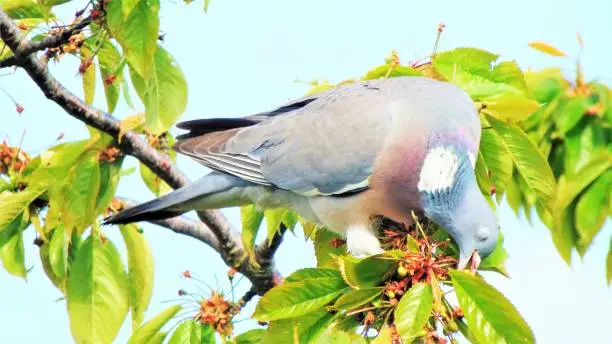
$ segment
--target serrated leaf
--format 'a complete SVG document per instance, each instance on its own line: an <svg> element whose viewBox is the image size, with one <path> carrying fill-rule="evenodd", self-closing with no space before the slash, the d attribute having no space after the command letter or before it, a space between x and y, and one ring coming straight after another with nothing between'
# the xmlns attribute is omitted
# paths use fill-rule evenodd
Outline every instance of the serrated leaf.
<svg viewBox="0 0 612 344"><path fill-rule="evenodd" d="M159 27L159 0L138 0L127 17L124 16L124 1L110 1L107 6L106 11L106 22L111 32L122 48L125 54L130 67L130 71L135 70L141 79L149 80L149 76L154 74L154 59L158 47L157 43Z"/></svg>
<svg viewBox="0 0 612 344"><path fill-rule="evenodd" d="M289 343L295 344L304 343L320 343L323 338L321 337L334 318L333 315L322 309L307 313L302 316L286 319L275 320L270 322L267 330L263 337L263 344Z"/></svg>
<svg viewBox="0 0 612 344"><path fill-rule="evenodd" d="M85 229L93 222L96 216L96 204L100 187L100 165L96 154L89 154L84 156L77 162L76 166L72 167L65 178L64 190L65 196L62 212L66 233L71 233L73 229L76 229L77 233L82 234Z"/></svg>
<svg viewBox="0 0 612 344"><path fill-rule="evenodd" d="M470 332L479 343L535 343L535 338L531 329L512 304L502 294L487 283L483 279L462 271L450 270L450 274L459 302L469 326Z"/></svg>
<svg viewBox="0 0 612 344"><path fill-rule="evenodd" d="M297 317L322 308L341 294L346 291L346 285L339 274L333 276L324 271L325 277L303 279L299 281L291 282L287 282L273 288L265 294L259 301L254 312L253 317L260 321L266 321Z"/></svg>
<svg viewBox="0 0 612 344"><path fill-rule="evenodd" d="M150 341L161 332L162 327L180 311L182 307L179 305L174 305L167 308L163 311L155 316L133 332L132 336L128 340L128 344L134 344L147 343Z"/></svg>
<svg viewBox="0 0 612 344"><path fill-rule="evenodd" d="M285 283L299 282L305 280L320 279L318 278L327 279L334 279L341 278L341 274L337 269L327 268L303 268L295 271L285 278Z"/></svg>
<svg viewBox="0 0 612 344"><path fill-rule="evenodd" d="M532 143L524 132L519 128L511 124L505 123L490 116L486 116L488 121L499 138L499 142L503 145L511 157L517 172L523 177L529 189L533 191L537 197L548 209L552 209L552 203L555 193L555 180L551 169L547 161L541 154L537 147Z"/></svg>
<svg viewBox="0 0 612 344"><path fill-rule="evenodd" d="M96 75L95 74L96 68L94 63L89 62L89 66L83 70L81 70L81 75L83 87L84 95L84 99L87 104L92 104L94 100L95 90ZM81 64L88 63L93 57L91 50L84 45L80 50L81 60Z"/></svg>
<svg viewBox="0 0 612 344"><path fill-rule="evenodd" d="M482 50L473 48L458 48L453 50L441 52L434 57L433 64L437 72L450 82L462 88L475 99L480 99L506 93L522 95L526 93L526 85L521 70L515 62L507 61L494 65L498 55Z"/></svg>
<svg viewBox="0 0 612 344"><path fill-rule="evenodd" d="M154 260L149 246L144 236L135 224L119 226L127 249L128 257L128 269L130 304L132 319L132 326L134 330L139 326L143 319L145 311L147 310L151 299L154 281Z"/></svg>
<svg viewBox="0 0 612 344"><path fill-rule="evenodd" d="M74 261L69 268L70 272L68 276L66 297L72 335L76 342L103 343L111 343L118 333L127 314L129 305L128 288L128 279L118 252L113 243L107 239L103 242L95 235L87 238L79 247Z"/></svg>
<svg viewBox="0 0 612 344"><path fill-rule="evenodd" d="M62 225L58 225L53 232L53 234L49 243L49 248L48 252L49 256L49 262L54 274L59 278L62 279L66 276L68 265L68 245L70 241L70 236L67 236Z"/></svg>
<svg viewBox="0 0 612 344"><path fill-rule="evenodd" d="M338 233L322 228L316 231L314 242L314 246L317 263L317 267L337 267L337 262L334 258L334 256L343 255L347 253L346 245L342 245L338 247L334 247L332 244L332 240L342 240L342 237Z"/></svg>
<svg viewBox="0 0 612 344"><path fill-rule="evenodd" d="M394 313L396 330L404 342L410 343L414 339L425 334L424 327L428 320L433 307L433 293L429 284L421 283L417 283L410 288L400 300Z"/></svg>
<svg viewBox="0 0 612 344"><path fill-rule="evenodd" d="M254 247L257 234L264 216L264 212L257 209L255 205L248 205L240 208L240 212L242 227L241 236L244 247L248 253L252 255Z"/></svg>
<svg viewBox="0 0 612 344"><path fill-rule="evenodd" d="M576 197L589 185L598 177L603 173L612 167L612 155L606 152L601 152L601 154L594 155L591 160L574 175L570 176L561 176L558 181L557 196L555 202L555 211L553 216L569 206Z"/></svg>
<svg viewBox="0 0 612 344"><path fill-rule="evenodd" d="M586 190L578 200L576 205L574 217L575 221L575 226L579 237L577 244L578 252L584 253L606 221L610 216L611 209L608 207L612 186L612 171L608 170L596 179Z"/></svg>
<svg viewBox="0 0 612 344"><path fill-rule="evenodd" d="M12 19L39 18L43 18L43 13L42 9L35 0L4 0L0 2L0 6L7 15Z"/></svg>
<svg viewBox="0 0 612 344"><path fill-rule="evenodd" d="M482 99L482 103L486 106L486 111L498 118L506 121L517 122L524 120L541 107L538 102L523 95L511 94L506 93L504 94L500 94Z"/></svg>
<svg viewBox="0 0 612 344"><path fill-rule="evenodd" d="M262 329L254 329L249 331L248 331L241 334L236 337L236 344L263 344L264 342L264 337L266 334L266 330Z"/></svg>
<svg viewBox="0 0 612 344"><path fill-rule="evenodd" d="M146 126L152 134L160 134L166 131L171 127L184 111L187 103L187 84L183 73L172 56L163 48L160 46L156 49L149 78L144 78L140 75L130 68L130 74L135 89L145 106Z"/></svg>
<svg viewBox="0 0 612 344"><path fill-rule="evenodd" d="M535 41L529 43L529 47L533 48L539 51L547 54L553 56L566 56L566 54L553 46L543 42Z"/></svg>
<svg viewBox="0 0 612 344"><path fill-rule="evenodd" d="M347 284L356 289L366 288L378 286L396 272L398 261L398 257L394 256L391 250L386 252L362 258L356 258L350 255L338 257L338 265L344 279Z"/></svg>
<svg viewBox="0 0 612 344"><path fill-rule="evenodd" d="M337 299L332 308L336 310L343 310L348 311L364 305L370 302L383 293L385 287L377 287L375 288L368 288L353 290L348 291Z"/></svg>
<svg viewBox="0 0 612 344"><path fill-rule="evenodd" d="M317 227L317 225L308 221L303 218L299 216L298 215L298 220L301 225L302 226L305 238L306 239L314 240L314 236L316 235Z"/></svg>
<svg viewBox="0 0 612 344"><path fill-rule="evenodd" d="M123 81L123 65L121 62L121 56L115 46L108 40L105 40L101 42L99 51L96 55L99 63L100 74L103 81L103 85L106 98L108 113L112 114L116 107L120 93L120 86ZM123 0L122 3L129 1L130 0Z"/></svg>
<svg viewBox="0 0 612 344"><path fill-rule="evenodd" d="M168 344L194 344L215 343L214 333L210 325L203 325L199 322L189 319L191 320L186 320L180 323L173 333L169 340Z"/></svg>
<svg viewBox="0 0 612 344"><path fill-rule="evenodd" d="M270 244L277 232L279 232L281 224L285 225L286 228L292 231L295 226L297 222L297 214L293 211L288 209L282 208L274 208L270 209L266 209L264 212L268 234L267 239Z"/></svg>

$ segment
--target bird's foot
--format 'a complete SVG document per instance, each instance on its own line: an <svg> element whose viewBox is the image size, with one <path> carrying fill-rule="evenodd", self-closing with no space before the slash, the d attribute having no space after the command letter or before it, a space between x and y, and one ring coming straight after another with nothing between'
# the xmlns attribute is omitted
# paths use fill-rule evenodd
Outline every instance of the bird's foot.
<svg viewBox="0 0 612 344"><path fill-rule="evenodd" d="M381 247L379 241L369 228L365 227L350 227L347 231L346 237L347 239L347 249L350 254L357 258L363 258L372 255L383 253L384 251Z"/></svg>

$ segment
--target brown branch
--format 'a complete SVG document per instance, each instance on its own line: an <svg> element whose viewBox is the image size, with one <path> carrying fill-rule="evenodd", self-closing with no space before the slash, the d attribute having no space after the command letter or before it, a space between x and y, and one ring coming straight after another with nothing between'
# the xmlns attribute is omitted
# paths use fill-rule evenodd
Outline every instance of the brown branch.
<svg viewBox="0 0 612 344"><path fill-rule="evenodd" d="M70 115L83 122L112 136L117 141L120 130L120 121L109 114L87 104L63 86L49 73L47 65L38 60L32 53L36 51L35 45L26 38L0 7L0 37L13 52L16 59L16 65L24 69L41 90L47 98L53 101L61 107ZM239 240L235 236L230 223L224 215L217 210L199 211L198 216L208 228L202 227L201 231L210 230L212 235L207 234L206 238L215 238L217 243L216 248L227 265L234 267L237 271L246 276L253 283L253 290L262 295L275 285L274 273L271 258L283 237L276 239L269 247L265 245L257 250L261 253L256 256L256 260L262 259L261 263L252 263L249 259ZM176 189L187 184L188 180L171 162L167 156L159 152L152 147L135 132L129 131L123 135L119 146L125 153L135 157L171 186ZM176 220L170 219L159 223L163 225L176 229ZM186 234L190 231L186 230L180 234Z"/></svg>
<svg viewBox="0 0 612 344"><path fill-rule="evenodd" d="M91 19L88 17L66 29L62 30L59 34L46 37L40 41L36 42L32 42L24 39L24 44L17 45L15 50L13 50L13 55L6 58L0 61L0 68L19 65L21 61L22 57L29 55L35 52L57 47L68 42L73 35L77 34L91 23Z"/></svg>

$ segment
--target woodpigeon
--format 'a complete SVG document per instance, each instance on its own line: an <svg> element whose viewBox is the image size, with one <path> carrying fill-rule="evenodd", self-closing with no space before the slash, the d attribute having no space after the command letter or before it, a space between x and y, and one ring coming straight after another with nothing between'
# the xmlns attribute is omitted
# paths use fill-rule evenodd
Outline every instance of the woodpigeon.
<svg viewBox="0 0 612 344"><path fill-rule="evenodd" d="M371 226L371 219L376 216L383 216L399 223L410 224L412 211L425 216L446 230L458 245L460 253L458 268L464 269L472 257L472 268L495 249L499 230L495 214L478 187L474 172L481 132L479 116L471 99L463 90L449 83L423 77L397 77L355 82L292 101L272 111L239 118L219 118L188 121L176 125L189 132L178 137L174 149L213 169L211 173L193 183L150 201L123 211L107 219L106 223L117 224L174 217L191 210L202 210L256 204L260 209L282 207L293 209L305 219L345 235L349 253L359 257L383 252Z"/></svg>

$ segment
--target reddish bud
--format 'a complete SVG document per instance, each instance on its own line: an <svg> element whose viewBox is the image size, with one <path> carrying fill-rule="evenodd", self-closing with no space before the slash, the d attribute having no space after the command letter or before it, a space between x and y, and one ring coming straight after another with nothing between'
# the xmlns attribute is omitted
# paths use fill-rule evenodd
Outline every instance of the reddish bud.
<svg viewBox="0 0 612 344"><path fill-rule="evenodd" d="M179 291L178 289L178 294L179 296L183 296L187 295L187 292L185 290L181 289Z"/></svg>
<svg viewBox="0 0 612 344"><path fill-rule="evenodd" d="M188 279L192 278L191 272L189 270L185 270L182 274L182 276Z"/></svg>
<svg viewBox="0 0 612 344"><path fill-rule="evenodd" d="M335 238L330 241L330 245L334 248L338 248L345 244L347 242L344 240L339 238Z"/></svg>
<svg viewBox="0 0 612 344"><path fill-rule="evenodd" d="M114 74L109 74L104 80L105 85L108 86L112 85L116 80L116 75Z"/></svg>
<svg viewBox="0 0 612 344"><path fill-rule="evenodd" d="M228 277L230 280L234 280L233 279L236 273L236 269L232 267L231 267L228 272Z"/></svg>
<svg viewBox="0 0 612 344"><path fill-rule="evenodd" d="M496 193L496 188L495 186L491 186L490 190L490 194L493 195Z"/></svg>
<svg viewBox="0 0 612 344"><path fill-rule="evenodd" d="M93 61L94 60L90 57L89 57L80 64L79 68L79 72L80 74L84 74L86 71L91 65Z"/></svg>
<svg viewBox="0 0 612 344"><path fill-rule="evenodd" d="M17 113L21 114L24 110L24 107L20 104L16 104L16 109Z"/></svg>

